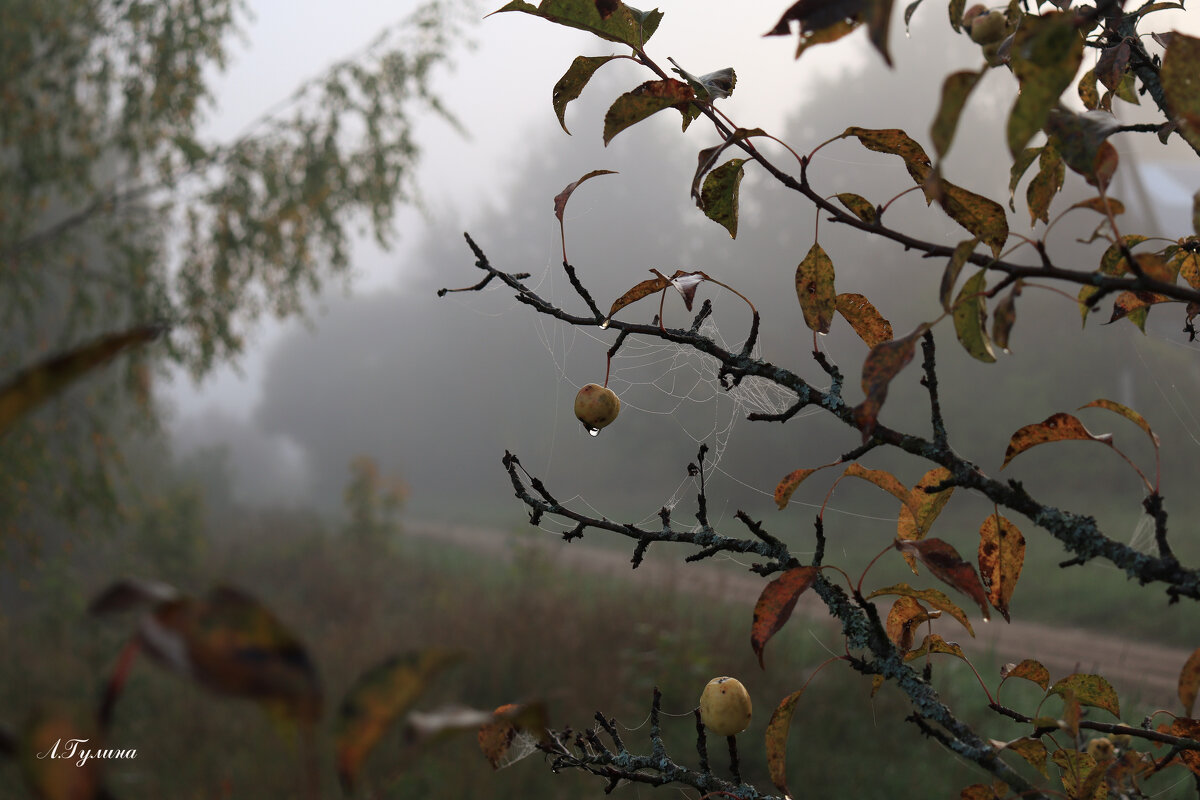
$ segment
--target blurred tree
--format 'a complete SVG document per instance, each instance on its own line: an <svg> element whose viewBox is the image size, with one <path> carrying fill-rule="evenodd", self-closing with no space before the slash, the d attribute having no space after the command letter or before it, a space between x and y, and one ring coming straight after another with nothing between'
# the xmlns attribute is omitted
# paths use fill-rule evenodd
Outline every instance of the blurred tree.
<svg viewBox="0 0 1200 800"><path fill-rule="evenodd" d="M343 492L343 503L349 518L345 529L348 535L371 545L379 545L394 537L399 531L398 515L407 497L408 491L407 485L399 477L384 475L374 459L366 455L356 457L349 464L351 476Z"/></svg>
<svg viewBox="0 0 1200 800"><path fill-rule="evenodd" d="M13 0L0 5L0 321L0 386L46 354L70 351L99 333L154 322L170 329L162 346L129 356L122 376L107 374L37 414L25 416L0 436L0 542L30 532L42 518L117 518L123 510L116 479L121 462L117 441L133 422L152 430L156 414L150 395L152 364L182 366L198 377L241 351L245 334L264 313L284 317L302 311L305 296L348 270L351 226L360 225L386 246L394 237L391 221L398 206L415 202L413 115L432 112L454 122L430 90L430 80L462 29L463 5L433 0L381 34L366 49L308 81L231 142L204 141L197 128L211 100L207 79L226 62L227 46L245 9L241 0Z"/></svg>

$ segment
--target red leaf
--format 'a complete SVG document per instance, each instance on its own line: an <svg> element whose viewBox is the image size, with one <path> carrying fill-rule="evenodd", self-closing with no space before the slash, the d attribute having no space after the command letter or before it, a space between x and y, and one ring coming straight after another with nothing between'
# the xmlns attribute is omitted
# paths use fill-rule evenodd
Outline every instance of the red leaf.
<svg viewBox="0 0 1200 800"><path fill-rule="evenodd" d="M895 546L898 550L911 552L939 579L968 596L977 603L985 620L989 619L989 613L986 595L973 566L963 560L952 546L940 539L933 538L915 542L896 541Z"/></svg>
<svg viewBox="0 0 1200 800"><path fill-rule="evenodd" d="M1007 449L1002 469L1016 456L1035 446L1046 443L1073 440L1095 441L1111 446L1111 434L1092 435L1077 418L1069 414L1061 412L1048 417L1044 422L1024 426L1013 434Z"/></svg>
<svg viewBox="0 0 1200 800"><path fill-rule="evenodd" d="M798 598L814 581L819 573L817 567L805 566L790 569L767 585L763 590L756 604L753 617L751 643L761 667L766 668L763 659L763 650L766 644L777 631L781 629L791 615Z"/></svg>

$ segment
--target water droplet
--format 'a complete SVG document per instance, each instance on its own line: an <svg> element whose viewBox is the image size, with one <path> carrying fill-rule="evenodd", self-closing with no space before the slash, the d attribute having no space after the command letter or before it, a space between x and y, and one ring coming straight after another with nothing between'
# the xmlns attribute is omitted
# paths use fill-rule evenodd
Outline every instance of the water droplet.
<svg viewBox="0 0 1200 800"><path fill-rule="evenodd" d="M586 428L590 436L595 437L599 435L600 429L598 428Z"/></svg>
<svg viewBox="0 0 1200 800"><path fill-rule="evenodd" d="M817 335L820 336L829 336L828 332L825 332L817 331Z"/></svg>
<svg viewBox="0 0 1200 800"><path fill-rule="evenodd" d="M610 326L611 318L607 318L598 326L602 329L606 329Z"/></svg>

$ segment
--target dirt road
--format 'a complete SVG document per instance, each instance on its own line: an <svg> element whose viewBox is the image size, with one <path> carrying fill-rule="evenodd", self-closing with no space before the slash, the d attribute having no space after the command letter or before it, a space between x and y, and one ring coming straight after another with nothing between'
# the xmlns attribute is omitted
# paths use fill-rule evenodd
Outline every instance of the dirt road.
<svg viewBox="0 0 1200 800"><path fill-rule="evenodd" d="M961 636L943 632L945 637L958 640L968 654L994 655L999 662L1016 662L1033 657L1048 667L1054 680L1076 671L1099 674L1107 678L1125 701L1133 699L1178 712L1177 685L1179 672L1189 655L1189 651L1091 631L1058 628L1038 623L1015 621L1007 624L997 616L991 623L973 622L977 638L971 640L964 629ZM646 581L721 598L751 609L765 583L764 577L708 566L675 562L647 561L635 572L630 569L630 550L624 552L598 548L576 540L568 545L548 535L531 545L546 547L563 566L619 579ZM514 536L501 531L465 526L407 522L405 529L408 533L506 559L512 555ZM795 614L804 614L813 620L833 624L820 599L808 594L797 605ZM1125 720L1136 725L1141 720Z"/></svg>

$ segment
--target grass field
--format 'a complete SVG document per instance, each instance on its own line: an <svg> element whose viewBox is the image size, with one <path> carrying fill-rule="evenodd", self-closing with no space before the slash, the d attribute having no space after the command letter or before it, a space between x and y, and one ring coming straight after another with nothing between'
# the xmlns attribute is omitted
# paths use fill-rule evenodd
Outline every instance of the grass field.
<svg viewBox="0 0 1200 800"><path fill-rule="evenodd" d="M437 646L464 649L470 658L439 678L419 706L459 703L481 708L538 699L548 702L552 726L588 727L597 709L617 719L630 749L648 752L647 714L654 685L662 690L667 751L679 762L696 766L693 708L709 678L729 674L742 678L755 701L754 723L739 739L743 778L767 790L762 734L773 707L831 654L801 620L789 625L769 646L767 671L759 670L748 643L750 609L680 594L637 578L610 580L567 570L541 551L517 545L506 562L402 537L390 547L362 548L299 519L248 519L206 543L191 569L174 571L181 588L198 593L219 581L253 592L301 637L321 671L327 717L319 745L322 797L342 796L334 777L330 715L357 674L395 653ZM109 746L138 749L137 759L109 764L106 781L115 798L281 798L301 795L301 753L291 736L251 702L218 697L146 661L137 664L118 706ZM871 700L869 680L833 663L811 684L796 713L789 749L790 783L799 796L847 797L950 798L983 776L920 735L908 722L905 699L887 687ZM91 619L83 613L88 597L110 579L109 567L132 565L113 542L98 556L77 552L71 565L45 563L30 578L0 630L0 721L16 728L39 705L91 708L134 619L126 617ZM359 796L387 798L554 798L603 796L603 782L574 774L552 775L539 753L494 773L469 735L440 743L400 770L403 741L393 730L369 758ZM951 658L935 662L935 682L946 699L995 739L1022 736L1021 728L986 714L984 698L969 668ZM13 761L0 762L0 798L27 798ZM672 796L675 790L630 786L616 790L628 797ZM725 748L709 741L713 769L727 771ZM984 675L996 675L996 664L976 664Z"/></svg>

